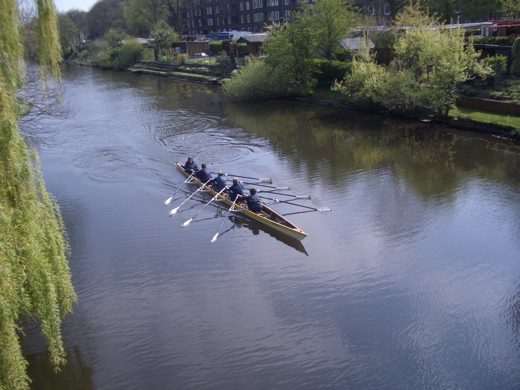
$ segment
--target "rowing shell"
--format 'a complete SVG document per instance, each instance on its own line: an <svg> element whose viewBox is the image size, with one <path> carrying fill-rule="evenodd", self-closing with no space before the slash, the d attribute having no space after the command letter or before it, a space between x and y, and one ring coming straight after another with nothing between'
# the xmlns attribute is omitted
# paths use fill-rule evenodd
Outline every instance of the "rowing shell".
<svg viewBox="0 0 520 390"><path fill-rule="evenodd" d="M307 235L306 233L288 220L283 216L264 204L261 212L255 213L247 209L247 206L235 203L235 212L239 212L254 220L259 222L289 236L302 241ZM222 193L222 195L218 195L219 200L226 203L229 207L234 203L229 198L227 194ZM181 172L189 177L189 173L185 172L184 167L181 163L177 162L176 165ZM190 182L199 186L203 186L204 184L193 176ZM218 194L212 190L210 186L204 186L204 190L205 190L214 196Z"/></svg>

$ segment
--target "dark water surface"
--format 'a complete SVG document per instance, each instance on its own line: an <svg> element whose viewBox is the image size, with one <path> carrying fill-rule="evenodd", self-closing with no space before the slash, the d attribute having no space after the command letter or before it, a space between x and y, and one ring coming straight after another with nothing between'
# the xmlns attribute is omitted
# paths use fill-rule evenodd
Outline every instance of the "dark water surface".
<svg viewBox="0 0 520 390"><path fill-rule="evenodd" d="M168 79L71 67L64 70L64 96L76 113L41 138L46 142L38 145L46 184L61 206L72 249L70 266L79 301L72 315L65 319L63 332L70 363L56 376L45 362L45 350L34 329L28 329L26 347L34 389L443 389L520 389L520 148L511 142L454 130L407 123L291 101L233 105L225 104L215 88L178 82ZM224 219L223 211L209 206L187 227L180 224L195 215L203 204L190 200L171 218L167 210L179 205L187 194L181 192L168 208L163 203L185 179L173 166L174 161L184 162L188 154L223 171L254 177L271 177L277 186L291 186L290 194L312 196L297 203L314 208L330 207L333 211L291 214L290 219L310 235L299 245L272 235L250 223L226 221L218 242L209 243ZM273 205L278 212L291 213L310 210L287 204Z"/></svg>

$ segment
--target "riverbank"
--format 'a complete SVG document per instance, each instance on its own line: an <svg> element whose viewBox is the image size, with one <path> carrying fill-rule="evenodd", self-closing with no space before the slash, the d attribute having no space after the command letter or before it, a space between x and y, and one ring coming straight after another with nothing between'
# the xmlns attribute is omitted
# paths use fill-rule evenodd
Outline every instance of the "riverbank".
<svg viewBox="0 0 520 390"><path fill-rule="evenodd" d="M464 108L456 108L452 110L448 121L442 122L432 120L429 118L421 118L420 121L441 125L448 125L462 129L491 134L497 136L511 139L516 141L520 140L520 117L499 114ZM127 71L138 74L147 74L156 76L173 78L182 81L215 85L221 85L226 79L212 75L204 74L190 66L186 72L186 67L180 68L176 66L166 64L145 62L136 64L132 67L127 69ZM338 92L323 88L316 90L314 94L306 97L298 97L296 99L316 104L348 109L359 109L348 102L344 95ZM86 66L91 66L87 61L74 61L75 64Z"/></svg>
<svg viewBox="0 0 520 390"><path fill-rule="evenodd" d="M520 117L460 107L456 107L450 111L450 116L448 121L436 121L429 118L419 118L423 122L429 122L433 124L444 125L449 125L456 128L490 134L515 140L520 140ZM306 97L302 97L297 99L317 104L350 109L360 109L350 104L342 93L322 88L324 89L317 89L313 95Z"/></svg>

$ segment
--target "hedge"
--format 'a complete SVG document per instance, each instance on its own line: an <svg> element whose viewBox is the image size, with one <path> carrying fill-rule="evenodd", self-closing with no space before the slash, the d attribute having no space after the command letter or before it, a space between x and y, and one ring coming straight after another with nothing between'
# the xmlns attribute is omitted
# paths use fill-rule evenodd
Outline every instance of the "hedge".
<svg viewBox="0 0 520 390"><path fill-rule="evenodd" d="M347 72L350 72L351 67L351 63L349 63L338 61L332 61L321 59L316 59L314 60L317 65L319 72L313 75L317 80L319 86L323 86L328 87L332 86L336 80L342 80Z"/></svg>

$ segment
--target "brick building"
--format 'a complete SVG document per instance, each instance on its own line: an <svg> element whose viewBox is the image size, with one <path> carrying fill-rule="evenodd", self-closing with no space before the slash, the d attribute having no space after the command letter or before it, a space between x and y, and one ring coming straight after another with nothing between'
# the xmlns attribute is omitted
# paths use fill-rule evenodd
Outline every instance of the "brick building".
<svg viewBox="0 0 520 390"><path fill-rule="evenodd" d="M291 12L298 8L299 0L187 0L184 4L184 16L187 24L182 34L193 36L198 36L233 30L246 31L253 33L264 32L264 26L290 18ZM391 10L389 4L384 0L357 0L356 4L365 15L373 17L379 25L390 20Z"/></svg>

